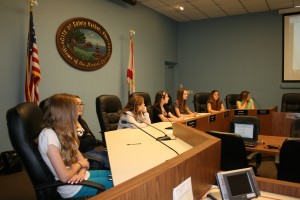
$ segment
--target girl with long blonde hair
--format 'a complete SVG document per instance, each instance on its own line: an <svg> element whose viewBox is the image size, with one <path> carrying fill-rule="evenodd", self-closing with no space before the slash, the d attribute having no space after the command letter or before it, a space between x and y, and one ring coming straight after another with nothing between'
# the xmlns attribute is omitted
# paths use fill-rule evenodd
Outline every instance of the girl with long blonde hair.
<svg viewBox="0 0 300 200"><path fill-rule="evenodd" d="M113 185L112 181L108 179L111 173L109 170L89 170L89 163L82 155L78 149L79 143L77 135L76 122L78 117L75 98L73 96L65 94L56 94L46 99L43 107L44 117L44 128L39 135L38 140L39 150L43 159L50 169L56 179L67 183L75 184L84 180L90 180L104 185L105 189L110 189ZM88 186L72 185L58 187L57 192L64 198L73 198L91 196L97 194L97 190Z"/></svg>

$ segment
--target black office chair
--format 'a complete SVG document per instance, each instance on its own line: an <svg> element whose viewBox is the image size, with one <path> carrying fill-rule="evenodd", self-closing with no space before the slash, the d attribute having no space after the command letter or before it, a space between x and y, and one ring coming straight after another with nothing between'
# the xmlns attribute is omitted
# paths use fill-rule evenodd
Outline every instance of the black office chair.
<svg viewBox="0 0 300 200"><path fill-rule="evenodd" d="M96 111L98 119L101 129L101 133L102 137L103 145L106 146L105 134L104 133L108 131L116 130L118 126L119 119L120 119L122 109L122 105L120 99L115 95L101 95L96 98Z"/></svg>
<svg viewBox="0 0 300 200"><path fill-rule="evenodd" d="M153 116L153 105L151 103L151 98L149 94L150 93L144 92L136 92L132 93L129 97L129 98L133 96L142 96L144 98L144 102L147 109L147 111L149 114L150 119L152 122Z"/></svg>
<svg viewBox="0 0 300 200"><path fill-rule="evenodd" d="M257 170L260 164L254 166L249 164L249 163L252 158L252 156L248 157L245 145L241 137L237 134L224 132L216 131L207 131L205 132L209 134L220 139L221 139L221 161L220 170L225 171L233 170L243 168L249 167L249 166L253 168L254 172L257 173Z"/></svg>
<svg viewBox="0 0 300 200"><path fill-rule="evenodd" d="M283 144L280 150L280 154L278 167L277 170L278 170L277 177L278 180L282 180L292 182L300 183L300 153L299 155L300 149L300 138L287 138Z"/></svg>
<svg viewBox="0 0 300 200"><path fill-rule="evenodd" d="M68 183L64 183L60 181L55 180L54 176L40 155L36 141L39 134L42 128L42 111L36 104L32 103L22 103L8 110L6 115L9 137L12 145L15 150L19 156L28 174L33 185L35 190L36 198L42 200L49 200L62 199L60 195L58 194L57 190L57 186L68 185ZM77 184L90 186L98 189L99 193L105 190L103 185L88 181L84 181Z"/></svg>
<svg viewBox="0 0 300 200"><path fill-rule="evenodd" d="M205 93L197 93L194 95L194 99L193 104L194 102L194 108L195 112L201 113L205 113L209 112L207 110L207 104L210 94L211 93L207 93L203 92Z"/></svg>
<svg viewBox="0 0 300 200"><path fill-rule="evenodd" d="M144 98L144 102L146 107L150 105L152 105L151 102L151 98L149 94L150 93L144 92L135 92L131 94L130 94L129 98L133 96L142 96Z"/></svg>
<svg viewBox="0 0 300 200"><path fill-rule="evenodd" d="M239 95L240 94L227 94L225 100L226 104L226 108L229 109L236 109L237 107L236 105L237 99Z"/></svg>
<svg viewBox="0 0 300 200"><path fill-rule="evenodd" d="M290 137L295 137L300 138L300 118L295 118L297 119L294 119L291 126Z"/></svg>
<svg viewBox="0 0 300 200"><path fill-rule="evenodd" d="M281 112L292 112L299 113L300 111L300 93L285 93L287 94L283 94L282 99L281 108Z"/></svg>

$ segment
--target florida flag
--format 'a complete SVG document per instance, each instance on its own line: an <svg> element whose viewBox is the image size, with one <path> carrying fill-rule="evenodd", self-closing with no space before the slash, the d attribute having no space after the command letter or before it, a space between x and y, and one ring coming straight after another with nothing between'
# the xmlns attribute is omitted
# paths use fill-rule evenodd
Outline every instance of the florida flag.
<svg viewBox="0 0 300 200"><path fill-rule="evenodd" d="M27 48L26 69L25 91L25 98L26 102L33 102L37 104L39 103L39 99L38 86L41 76L39 63L38 52L35 35L35 33L33 21L33 15L31 10L30 13L30 18L28 35Z"/></svg>
<svg viewBox="0 0 300 200"><path fill-rule="evenodd" d="M131 34L130 38L129 55L128 67L127 72L127 77L128 91L129 95L135 92L135 80L134 63L134 54L133 41L133 37Z"/></svg>

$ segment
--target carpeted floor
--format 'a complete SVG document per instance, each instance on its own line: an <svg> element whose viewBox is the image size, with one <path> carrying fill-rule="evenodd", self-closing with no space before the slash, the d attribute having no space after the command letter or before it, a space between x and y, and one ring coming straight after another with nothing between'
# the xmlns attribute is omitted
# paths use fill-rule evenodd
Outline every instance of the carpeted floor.
<svg viewBox="0 0 300 200"><path fill-rule="evenodd" d="M36 199L34 189L28 176L24 168L21 172L14 173L9 175L2 173L0 175L0 184L1 190L0 195L0 199L7 200L34 200Z"/></svg>
<svg viewBox="0 0 300 200"><path fill-rule="evenodd" d="M263 161L261 165L258 169L258 176L263 177L274 179L277 179L277 171L276 166L274 162L274 156L264 156L263 159Z"/></svg>

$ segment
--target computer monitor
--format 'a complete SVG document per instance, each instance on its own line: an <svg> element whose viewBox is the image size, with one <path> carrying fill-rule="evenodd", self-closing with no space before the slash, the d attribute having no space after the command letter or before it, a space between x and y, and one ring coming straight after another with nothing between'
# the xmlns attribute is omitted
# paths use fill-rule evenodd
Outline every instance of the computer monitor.
<svg viewBox="0 0 300 200"><path fill-rule="evenodd" d="M234 133L241 135L242 138L248 140L256 140L258 139L259 129L259 123L254 121L248 121L244 120L246 121L232 121L231 124L231 132Z"/></svg>
<svg viewBox="0 0 300 200"><path fill-rule="evenodd" d="M241 135L242 138L249 139L253 139L254 137L254 124L242 123L233 123L233 132L238 134Z"/></svg>
<svg viewBox="0 0 300 200"><path fill-rule="evenodd" d="M224 200L232 200L251 199L260 196L260 191L257 184L255 177L255 175L252 168L242 168L244 169L233 170L224 172L220 172L216 174L217 181L221 192L222 198Z"/></svg>

